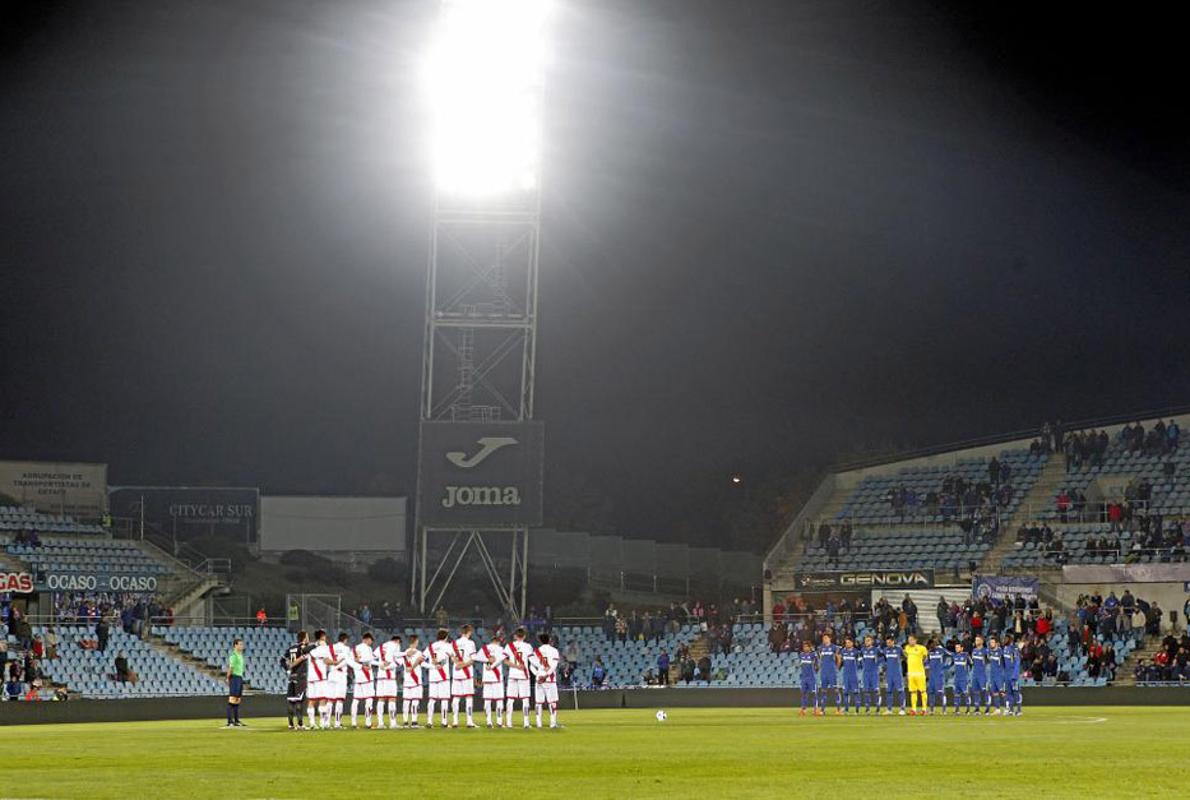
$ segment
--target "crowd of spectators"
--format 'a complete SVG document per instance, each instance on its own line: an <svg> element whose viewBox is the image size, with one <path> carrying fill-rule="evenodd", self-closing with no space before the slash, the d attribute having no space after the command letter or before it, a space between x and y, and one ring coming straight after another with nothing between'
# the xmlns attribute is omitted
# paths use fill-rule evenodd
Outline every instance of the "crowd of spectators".
<svg viewBox="0 0 1190 800"><path fill-rule="evenodd" d="M760 608L748 597L736 597L726 606L700 601L672 602L666 609L621 611L610 603L602 616L602 628L607 641L651 643L657 647L655 667L647 669L638 679L641 686L665 686L674 683L708 682L725 678L724 671L713 671L713 658L717 653L728 654L734 645L734 624L760 620ZM672 654L662 646L666 634L675 634L688 625L693 625L706 644L706 651L698 656L690 650L690 642L681 642ZM607 687L613 678L601 658L597 657L591 664L589 685L595 688ZM563 650L564 660L568 663L573 680L577 680L582 667L582 660L577 645L570 641Z"/></svg>
<svg viewBox="0 0 1190 800"><path fill-rule="evenodd" d="M1132 453L1138 453L1148 456L1163 456L1177 450L1180 442L1180 429L1175 419L1170 419L1167 425L1162 419L1157 421L1147 432L1139 420L1128 426L1124 426L1117 437L1122 449Z"/></svg>
<svg viewBox="0 0 1190 800"><path fill-rule="evenodd" d="M881 497L895 511L910 516L916 513L916 509L921 508L930 515L941 515L946 521L985 516L998 516L999 510L1008 506L1014 497L1015 491L1012 482L1013 473L1009 464L1000 462L998 458L993 457L988 464L987 480L970 481L959 475L947 475L936 489L932 488L924 491L904 486L892 486Z"/></svg>
<svg viewBox="0 0 1190 800"><path fill-rule="evenodd" d="M1030 445L1031 453L1061 453L1065 456L1067 471L1086 466L1102 466L1110 444L1110 437L1104 429L1091 429L1066 432L1061 421L1047 422L1042 426L1039 436ZM1159 420L1147 431L1140 421L1122 427L1116 439L1121 450L1128 453L1160 458L1177 450L1180 442L1180 429L1176 420L1170 419L1168 423Z"/></svg>
<svg viewBox="0 0 1190 800"><path fill-rule="evenodd" d="M117 624L128 634L141 636L148 624L173 625L173 609L164 605L160 596L152 593L85 592L55 592L54 597L54 617L58 622L97 625L102 619L108 626Z"/></svg>
<svg viewBox="0 0 1190 800"><path fill-rule="evenodd" d="M23 700L40 700L44 681L42 663L44 659L57 657L59 638L54 626L49 628L44 636L34 633L28 619L11 601L11 597L4 597L0 607L0 695L4 701Z"/></svg>
<svg viewBox="0 0 1190 800"><path fill-rule="evenodd" d="M1151 659L1140 659L1134 668L1134 677L1138 683L1174 682L1181 683L1190 683L1190 632L1185 632L1178 638L1171 632L1165 636ZM1190 601L1187 601L1187 614L1190 614Z"/></svg>

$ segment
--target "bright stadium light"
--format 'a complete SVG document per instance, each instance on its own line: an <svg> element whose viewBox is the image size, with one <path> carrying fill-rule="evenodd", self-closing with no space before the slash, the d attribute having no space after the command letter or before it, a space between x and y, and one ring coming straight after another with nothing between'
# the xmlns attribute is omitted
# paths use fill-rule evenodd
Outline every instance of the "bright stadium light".
<svg viewBox="0 0 1190 800"><path fill-rule="evenodd" d="M433 162L438 190L451 194L487 196L537 188L540 158L541 102L545 56L545 27L548 0L444 0L428 65L428 82L433 113Z"/></svg>

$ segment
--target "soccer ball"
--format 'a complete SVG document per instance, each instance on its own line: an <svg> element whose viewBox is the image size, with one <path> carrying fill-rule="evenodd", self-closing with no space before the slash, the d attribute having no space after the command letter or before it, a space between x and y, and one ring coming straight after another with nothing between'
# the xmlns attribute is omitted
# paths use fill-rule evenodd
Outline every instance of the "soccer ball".
<svg viewBox="0 0 1190 800"><path fill-rule="evenodd" d="M658 710L655 715L658 722L663 722L667 720L667 714L665 710Z"/></svg>

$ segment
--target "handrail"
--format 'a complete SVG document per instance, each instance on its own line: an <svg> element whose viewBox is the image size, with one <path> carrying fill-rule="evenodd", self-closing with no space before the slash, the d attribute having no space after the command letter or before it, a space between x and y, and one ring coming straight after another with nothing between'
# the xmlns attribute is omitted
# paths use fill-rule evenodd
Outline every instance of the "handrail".
<svg viewBox="0 0 1190 800"><path fill-rule="evenodd" d="M928 446L911 450L836 463L829 468L835 474L956 451L1038 437L1041 431L1041 425L1028 429L967 439L938 445ZM1063 431L1074 431L1129 423L1138 420L1144 422L1161 418L1173 417L1190 414L1190 404L1160 409L1154 409L1126 414L1117 414L1063 422Z"/></svg>

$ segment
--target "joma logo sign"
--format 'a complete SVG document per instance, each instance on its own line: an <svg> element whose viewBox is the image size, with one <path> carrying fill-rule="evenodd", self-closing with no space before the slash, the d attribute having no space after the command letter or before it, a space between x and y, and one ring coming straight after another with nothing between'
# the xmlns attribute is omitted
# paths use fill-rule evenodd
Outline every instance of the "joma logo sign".
<svg viewBox="0 0 1190 800"><path fill-rule="evenodd" d="M904 586L929 585L930 581L927 576L919 572L886 572L884 573L868 573L846 574L840 576L840 584L847 586Z"/></svg>
<svg viewBox="0 0 1190 800"><path fill-rule="evenodd" d="M520 506L522 502L519 489L513 486L502 487L496 486L445 486L445 494L440 501L443 508L453 508L461 506Z"/></svg>
<svg viewBox="0 0 1190 800"><path fill-rule="evenodd" d="M444 454L448 461L457 467L464 469L470 469L477 466L498 450L518 443L516 438L504 436L486 436L478 439L477 444L481 447L476 453L470 456L461 451L452 451Z"/></svg>

